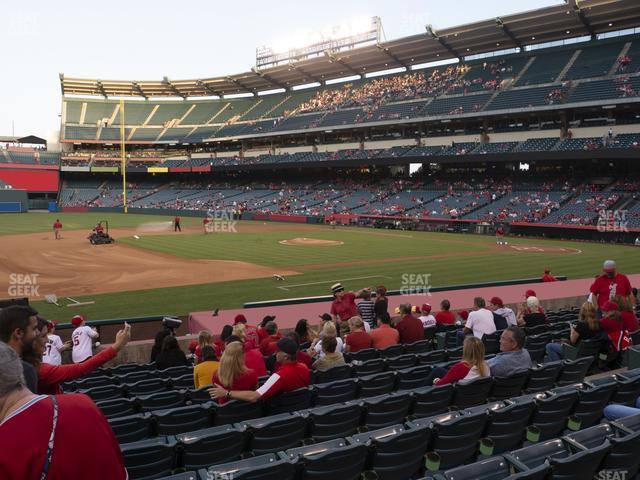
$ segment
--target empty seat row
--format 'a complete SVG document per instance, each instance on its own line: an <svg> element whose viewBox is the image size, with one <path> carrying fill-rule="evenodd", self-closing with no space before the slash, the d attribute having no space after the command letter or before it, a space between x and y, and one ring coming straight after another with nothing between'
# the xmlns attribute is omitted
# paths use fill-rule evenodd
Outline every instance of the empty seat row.
<svg viewBox="0 0 640 480"><path fill-rule="evenodd" d="M425 462L433 471L443 471L485 456L501 455L511 451L511 455L529 468L536 462L522 460L527 452L512 452L527 444L544 445L562 435L596 426L601 419L603 406L615 395L616 383L597 386L583 384L460 410L447 411L447 402L457 394L452 386L423 388L410 392L400 392L359 401L240 421L232 425L219 426L167 437L160 437L122 445L126 465L132 478L154 478L180 468L191 470L218 464L211 471L226 472L232 461L237 474L243 464L239 459L249 454L259 456L271 454L273 459L295 462L301 452L320 454L328 447L349 450L354 446L360 446L358 458L354 458L334 472L340 478L356 478L362 470L374 469L379 478L400 479L421 473ZM176 425L180 422L194 423L179 413L172 421ZM251 404L230 403L234 409L251 409ZM359 465L356 472L344 473L353 465ZM640 426L634 424L627 427L627 431ZM251 475L245 478L272 478ZM330 472L325 465L322 469L325 475Z"/></svg>

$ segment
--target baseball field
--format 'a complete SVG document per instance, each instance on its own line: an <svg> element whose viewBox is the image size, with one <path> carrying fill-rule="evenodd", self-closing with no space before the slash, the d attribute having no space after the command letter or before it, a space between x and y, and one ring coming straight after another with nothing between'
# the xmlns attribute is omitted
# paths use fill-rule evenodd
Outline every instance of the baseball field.
<svg viewBox="0 0 640 480"><path fill-rule="evenodd" d="M494 238L489 236L385 230L286 223L242 221L221 226L216 233L203 234L201 218L182 218L182 232L174 232L170 217L129 214L69 213L51 214L30 213L26 214L5 214L0 217L0 297L28 295L38 310L49 318L65 322L78 311L94 319L161 314L183 315L191 311L240 307L244 302L329 294L330 284L341 281L349 290L382 284L391 289L420 286L427 279L429 286L438 287L463 283L538 277L546 266L556 275L566 275L571 279L592 277L600 271L603 260L610 258L616 260L621 273L640 273L640 249L635 247L523 238L508 238L508 246L496 246ZM115 245L91 246L87 239L90 229L100 220L108 220L110 233L116 240ZM63 306L75 301L96 303L66 309L46 302L45 295L55 294ZM51 226L57 217L63 223L62 238L55 241Z"/></svg>

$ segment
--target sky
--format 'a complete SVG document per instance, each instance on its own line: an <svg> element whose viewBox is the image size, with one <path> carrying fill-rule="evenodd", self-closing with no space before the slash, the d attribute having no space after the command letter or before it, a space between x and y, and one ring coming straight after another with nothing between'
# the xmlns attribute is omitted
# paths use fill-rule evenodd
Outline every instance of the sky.
<svg viewBox="0 0 640 480"><path fill-rule="evenodd" d="M3 5L0 26L0 49L3 53L3 71L0 77L0 135L37 135L51 140L57 136L60 125L61 96L59 73L72 77L129 80L160 80L165 76L173 80L220 76L248 71L255 63L255 47L287 44L293 39L339 25L377 16L381 17L384 34L387 40L424 32L425 25L430 24L437 29L563 3L563 0L394 0L322 0L318 2L283 0L270 3L248 0L240 2L141 0L112 0L108 2L24 0Z"/></svg>

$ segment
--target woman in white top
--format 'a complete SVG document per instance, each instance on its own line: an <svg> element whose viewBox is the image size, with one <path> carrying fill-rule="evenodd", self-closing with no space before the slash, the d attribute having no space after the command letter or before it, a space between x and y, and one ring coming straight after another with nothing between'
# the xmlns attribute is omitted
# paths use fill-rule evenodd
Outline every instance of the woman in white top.
<svg viewBox="0 0 640 480"><path fill-rule="evenodd" d="M327 337L336 337L337 344L335 352L338 353L344 353L344 344L342 339L337 335L337 331L336 327L334 323L329 321L324 324L319 336L313 343L308 352L310 356L315 357L323 358L324 354L321 343L322 338Z"/></svg>

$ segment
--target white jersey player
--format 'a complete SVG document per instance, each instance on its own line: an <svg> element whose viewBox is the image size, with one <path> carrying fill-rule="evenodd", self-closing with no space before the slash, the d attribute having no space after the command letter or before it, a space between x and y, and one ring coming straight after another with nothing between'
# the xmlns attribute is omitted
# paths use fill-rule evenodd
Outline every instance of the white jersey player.
<svg viewBox="0 0 640 480"><path fill-rule="evenodd" d="M47 342L45 347L45 351L43 355L43 363L47 363L53 365L61 365L62 361L61 352L71 349L71 342L63 343L60 337L54 333L56 325L54 322L48 322L48 328L49 332L47 338Z"/></svg>
<svg viewBox="0 0 640 480"><path fill-rule="evenodd" d="M92 345L93 340L97 339L99 335L95 329L85 325L85 319L82 315L73 316L72 325L77 327L72 334L73 349L72 352L72 359L74 363L80 363L93 356Z"/></svg>

